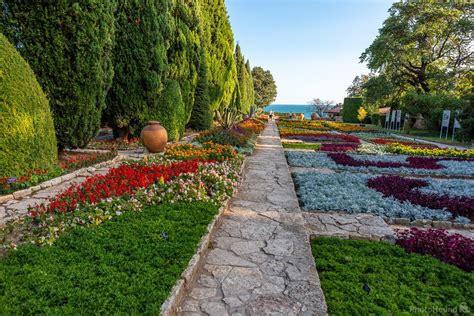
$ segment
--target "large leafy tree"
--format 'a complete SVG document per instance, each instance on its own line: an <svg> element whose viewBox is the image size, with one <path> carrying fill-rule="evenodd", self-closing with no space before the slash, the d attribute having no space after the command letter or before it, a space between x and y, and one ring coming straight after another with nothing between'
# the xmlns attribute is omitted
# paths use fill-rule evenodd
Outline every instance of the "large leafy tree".
<svg viewBox="0 0 474 316"><path fill-rule="evenodd" d="M385 21L375 40L365 51L360 58L362 62L367 62L370 69L384 74L393 82L410 86L416 91L427 93L437 90L457 90L459 82L465 81L466 74L472 66L473 60L472 34L474 27L473 6L468 4L456 4L452 2L448 4L441 4L406 2L395 2L389 10L390 16Z"/></svg>
<svg viewBox="0 0 474 316"><path fill-rule="evenodd" d="M116 8L116 0L50 1L27 1L5 0L1 2L0 24L4 33L28 62L35 73L39 82L49 99L59 148L72 147L84 147L96 134L100 125L101 112L105 105L105 98L112 81L113 69L111 60L114 35L114 12Z"/></svg>
<svg viewBox="0 0 474 316"><path fill-rule="evenodd" d="M162 79L167 68L167 59L166 52L168 39L172 33L170 22L171 18L171 1L124 0L119 2L116 14L116 37L113 53L113 60L115 73L112 86L107 97L107 106L104 112L103 120L108 122L114 129L116 135L121 137L126 136L130 133L137 134L141 130L150 114L149 110L154 107L163 88Z"/></svg>
<svg viewBox="0 0 474 316"><path fill-rule="evenodd" d="M259 107L263 107L268 105L275 101L277 94L277 87L273 76L269 70L265 70L261 67L254 67L252 71L252 76L254 85L255 101L255 105Z"/></svg>
<svg viewBox="0 0 474 316"><path fill-rule="evenodd" d="M373 78L375 75L374 73L371 73L367 74L357 75L353 80L353 81L346 91L348 95L348 97L353 97L360 96L364 95L365 91L364 85L369 81L369 79Z"/></svg>

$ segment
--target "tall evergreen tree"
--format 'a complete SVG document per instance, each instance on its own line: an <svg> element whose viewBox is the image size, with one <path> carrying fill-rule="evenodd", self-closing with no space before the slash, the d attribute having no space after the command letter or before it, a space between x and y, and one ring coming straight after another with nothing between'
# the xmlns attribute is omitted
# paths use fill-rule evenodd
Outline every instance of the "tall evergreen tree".
<svg viewBox="0 0 474 316"><path fill-rule="evenodd" d="M31 66L50 101L59 148L72 147L84 147L98 131L102 109L104 108L106 95L112 81L113 73L111 58L114 35L114 12L116 8L116 0L51 1L29 1L3 0L1 9L0 24L5 34Z"/></svg>
<svg viewBox="0 0 474 316"><path fill-rule="evenodd" d="M195 92L195 101L190 121L188 125L192 128L199 130L203 130L208 129L212 127L213 118L213 114L210 107L211 106L210 102L207 72L207 66L205 57L203 52L201 56L201 61L199 67L199 74L197 86Z"/></svg>
<svg viewBox="0 0 474 316"><path fill-rule="evenodd" d="M162 81L167 65L167 58L166 54L167 44L165 39L171 37L171 1L124 0L119 2L116 14L116 39L113 54L113 59L115 74L112 86L107 97L107 106L104 112L103 120L108 122L113 127L115 132L119 132L117 136L126 136L130 132L135 135L139 133L148 118L150 108L154 108L163 89Z"/></svg>
<svg viewBox="0 0 474 316"><path fill-rule="evenodd" d="M248 75L248 82L247 82L249 89L248 99L251 107L255 104L255 99L254 82L251 68L249 59L248 61L247 59L246 66L246 71Z"/></svg>
<svg viewBox="0 0 474 316"><path fill-rule="evenodd" d="M200 19L200 7L198 1L182 0L176 0L172 14L174 19L173 32L170 41L170 46L168 50L168 61L169 67L166 79L175 80L179 83L183 100L185 107L185 115L182 120L183 128L189 122L194 104L195 92L198 80L198 76L201 46Z"/></svg>
<svg viewBox="0 0 474 316"><path fill-rule="evenodd" d="M239 104L236 104L239 110L244 113L249 113L254 101L253 82L252 78L251 71L249 71L250 65L248 61L246 63L239 44L237 44L235 51L235 58L237 74L238 86L240 93L240 97Z"/></svg>
<svg viewBox="0 0 474 316"><path fill-rule="evenodd" d="M234 44L233 34L225 5L224 0L202 0L202 15L203 27L202 44L205 49L206 58L209 66L209 72L208 72L211 109L214 111L220 108L225 107L229 104L235 87L236 71L235 60L233 56Z"/></svg>

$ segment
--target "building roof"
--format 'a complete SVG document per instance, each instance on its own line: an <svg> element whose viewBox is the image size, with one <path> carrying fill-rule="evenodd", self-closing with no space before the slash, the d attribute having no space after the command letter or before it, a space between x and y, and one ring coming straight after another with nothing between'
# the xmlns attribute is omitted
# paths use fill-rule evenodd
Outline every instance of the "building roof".
<svg viewBox="0 0 474 316"><path fill-rule="evenodd" d="M339 114L341 112L342 108L342 107L338 105L333 108L329 110L325 111L325 113L330 113Z"/></svg>

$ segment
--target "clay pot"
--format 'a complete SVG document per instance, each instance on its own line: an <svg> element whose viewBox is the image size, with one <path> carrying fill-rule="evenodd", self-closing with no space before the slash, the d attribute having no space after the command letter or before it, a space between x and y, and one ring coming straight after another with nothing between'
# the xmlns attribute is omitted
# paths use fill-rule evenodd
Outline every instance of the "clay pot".
<svg viewBox="0 0 474 316"><path fill-rule="evenodd" d="M318 115L316 113L312 113L311 116L311 120L317 120L318 119Z"/></svg>
<svg viewBox="0 0 474 316"><path fill-rule="evenodd" d="M303 115L305 114L300 114L300 120L303 121L305 116Z"/></svg>
<svg viewBox="0 0 474 316"><path fill-rule="evenodd" d="M143 145L147 148L149 152L154 153L163 152L166 146L168 139L167 130L159 124L161 123L157 121L149 121L146 126L142 130L140 136L141 141Z"/></svg>

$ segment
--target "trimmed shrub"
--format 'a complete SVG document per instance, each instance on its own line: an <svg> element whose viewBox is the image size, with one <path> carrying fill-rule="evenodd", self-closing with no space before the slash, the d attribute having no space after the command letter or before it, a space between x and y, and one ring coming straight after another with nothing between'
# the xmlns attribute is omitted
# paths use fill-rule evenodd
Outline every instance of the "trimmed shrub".
<svg viewBox="0 0 474 316"><path fill-rule="evenodd" d="M344 99L344 102L342 111L343 121L349 123L357 123L359 122L358 117L358 111L361 106L362 108L363 102L363 98L361 97L348 97Z"/></svg>
<svg viewBox="0 0 474 316"><path fill-rule="evenodd" d="M186 121L185 120L186 113L179 83L174 80L170 80L165 83L165 87L156 106L152 110L148 117L153 120L159 120L168 133L168 139L171 141L178 140L184 133Z"/></svg>
<svg viewBox="0 0 474 316"><path fill-rule="evenodd" d="M0 20L4 33L27 61L35 73L41 86L48 97L52 111L58 144L61 149L69 147L84 147L96 134L100 126L101 112L105 105L105 98L112 82L113 68L111 60L114 37L114 16L117 0L51 1L28 1L4 0Z"/></svg>
<svg viewBox="0 0 474 316"><path fill-rule="evenodd" d="M28 64L8 41L4 35L0 34L0 177L18 176L24 174L33 169L49 169L57 160L56 138L54 132L54 127L47 99Z"/></svg>

